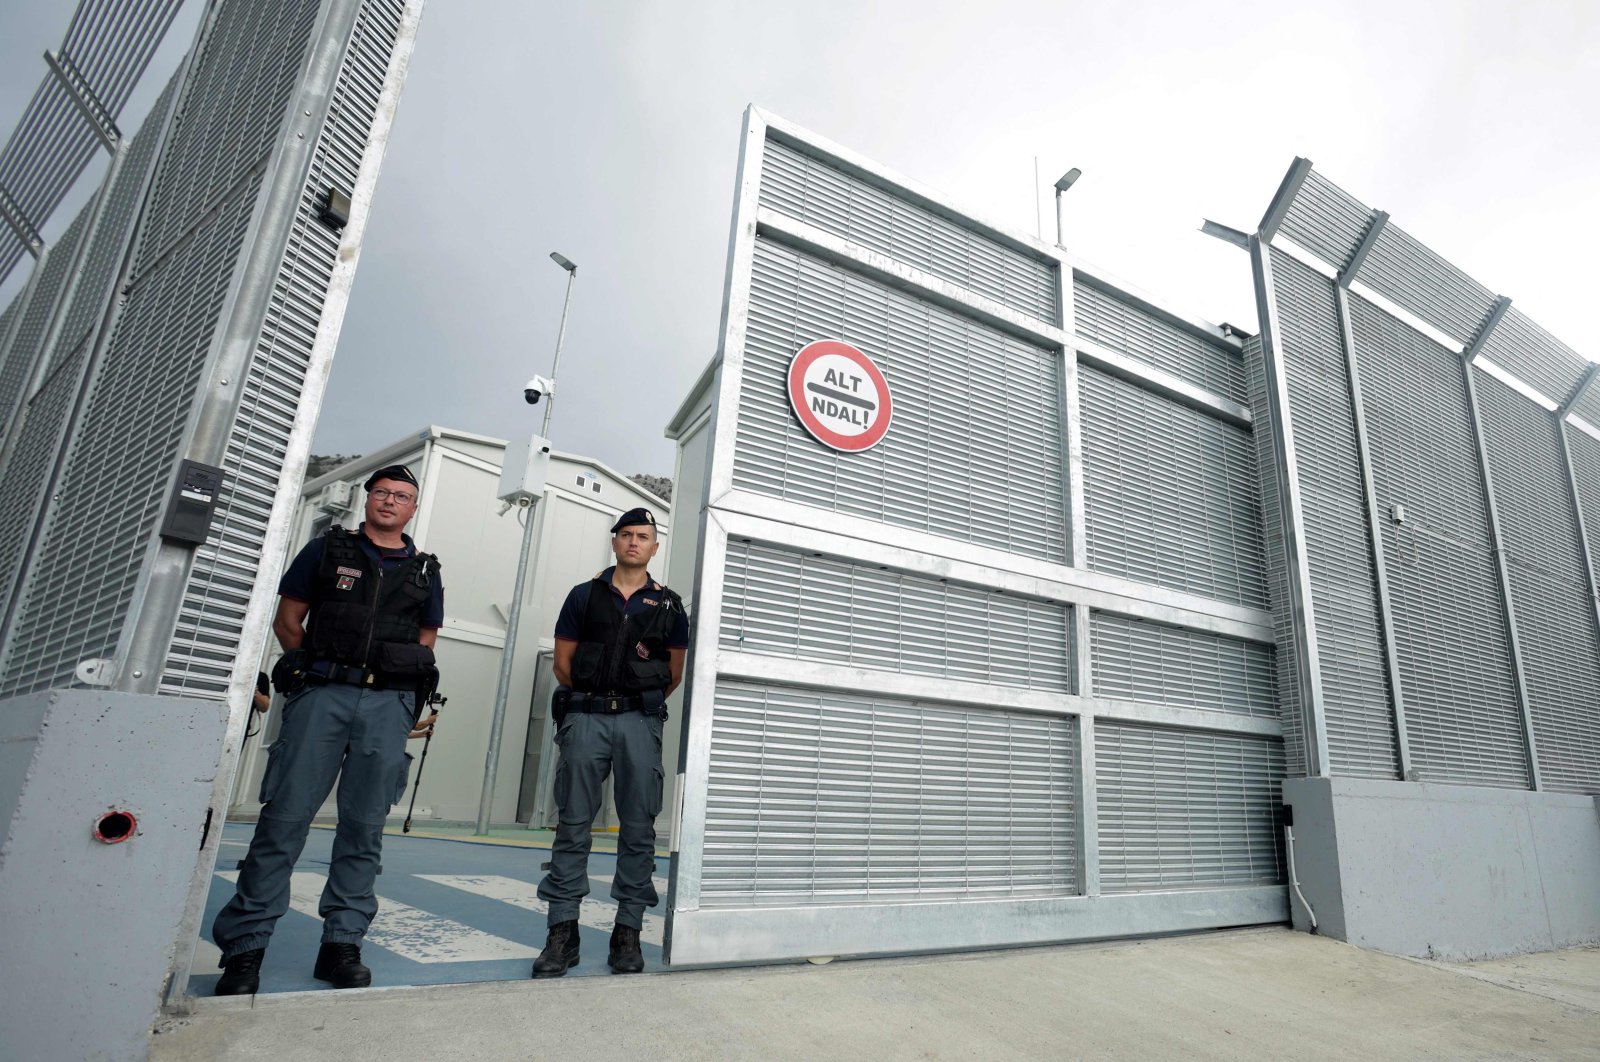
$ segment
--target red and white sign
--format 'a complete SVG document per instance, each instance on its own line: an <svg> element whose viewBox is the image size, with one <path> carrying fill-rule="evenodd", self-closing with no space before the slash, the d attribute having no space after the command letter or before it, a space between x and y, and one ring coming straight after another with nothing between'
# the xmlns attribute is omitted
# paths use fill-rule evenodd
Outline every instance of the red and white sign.
<svg viewBox="0 0 1600 1062"><path fill-rule="evenodd" d="M837 340L818 340L807 345L794 355L786 378L791 405L802 425L820 442L840 451L857 452L871 448L884 438L890 426L893 404L887 380L870 358L860 350Z"/></svg>

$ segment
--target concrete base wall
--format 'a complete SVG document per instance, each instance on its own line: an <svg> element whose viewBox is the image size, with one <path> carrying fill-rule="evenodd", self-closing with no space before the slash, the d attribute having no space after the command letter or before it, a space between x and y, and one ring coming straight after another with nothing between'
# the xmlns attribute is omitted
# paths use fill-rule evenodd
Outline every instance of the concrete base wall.
<svg viewBox="0 0 1600 1062"><path fill-rule="evenodd" d="M201 850L227 717L225 703L84 689L51 691L0 702L0 810L7 810L0 864L0 1059L143 1058L159 1008ZM95 839L95 826L111 808L132 814L138 828L117 844Z"/></svg>
<svg viewBox="0 0 1600 1062"><path fill-rule="evenodd" d="M1472 960L1600 942L1600 801L1586 796L1345 778L1285 780L1282 799L1293 809L1294 865L1305 903L1290 894L1295 928L1310 929L1307 902L1319 921L1319 932L1361 946L1399 954L1454 960Z"/></svg>

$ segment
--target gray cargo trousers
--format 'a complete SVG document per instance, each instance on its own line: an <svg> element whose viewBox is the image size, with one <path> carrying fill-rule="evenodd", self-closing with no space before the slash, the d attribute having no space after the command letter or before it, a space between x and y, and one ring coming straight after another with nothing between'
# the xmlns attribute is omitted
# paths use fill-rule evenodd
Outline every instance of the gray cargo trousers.
<svg viewBox="0 0 1600 1062"><path fill-rule="evenodd" d="M664 777L660 754L664 716L632 710L613 715L572 712L565 717L554 739L559 751L553 790L559 816L548 873L538 885L538 896L548 903L548 924L553 925L578 918L581 901L590 892L587 866L592 840L591 828L602 804L604 781L614 772L614 801L619 820L616 870L610 894L618 903L616 924L640 928L644 910L657 904L659 898L653 883L656 817L662 809Z"/></svg>
<svg viewBox="0 0 1600 1062"><path fill-rule="evenodd" d="M376 912L375 878L379 871L383 825L390 809L403 795L410 759L405 746L414 718L415 692L400 690L377 690L342 684L306 686L285 700L280 737L271 747L259 799L264 803L247 855L240 869L235 895L213 920L212 939L222 951L223 962L241 952L266 947L276 923L289 907L292 870L302 851L313 818L338 778L338 820L327 879L319 902L324 942L361 942Z"/></svg>

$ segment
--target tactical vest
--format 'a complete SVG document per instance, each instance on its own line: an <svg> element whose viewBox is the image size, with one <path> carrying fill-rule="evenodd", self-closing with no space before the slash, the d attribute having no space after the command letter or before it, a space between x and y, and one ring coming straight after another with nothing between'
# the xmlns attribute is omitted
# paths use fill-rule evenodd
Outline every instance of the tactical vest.
<svg viewBox="0 0 1600 1062"><path fill-rule="evenodd" d="M582 693L631 694L652 690L665 690L671 681L669 639L674 623L674 615L683 611L680 597L666 587L657 590L649 586L635 592L658 597L658 604L645 614L627 615L614 603L611 583L600 577L590 583L588 601L571 669L571 688Z"/></svg>
<svg viewBox="0 0 1600 1062"><path fill-rule="evenodd" d="M305 644L315 659L380 671L380 650L384 643L416 644L440 566L435 556L418 552L388 572L360 546L361 531L347 531L336 525L324 535L322 559L312 589L313 602L307 619Z"/></svg>

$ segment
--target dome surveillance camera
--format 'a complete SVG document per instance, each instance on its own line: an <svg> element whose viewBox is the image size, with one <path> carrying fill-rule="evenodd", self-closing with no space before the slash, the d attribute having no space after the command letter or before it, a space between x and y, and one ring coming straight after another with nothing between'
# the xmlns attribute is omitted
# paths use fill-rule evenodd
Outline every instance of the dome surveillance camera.
<svg viewBox="0 0 1600 1062"><path fill-rule="evenodd" d="M530 405L537 404L543 396L554 394L554 381L545 377L535 376L526 382L523 393L525 401Z"/></svg>

